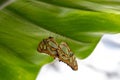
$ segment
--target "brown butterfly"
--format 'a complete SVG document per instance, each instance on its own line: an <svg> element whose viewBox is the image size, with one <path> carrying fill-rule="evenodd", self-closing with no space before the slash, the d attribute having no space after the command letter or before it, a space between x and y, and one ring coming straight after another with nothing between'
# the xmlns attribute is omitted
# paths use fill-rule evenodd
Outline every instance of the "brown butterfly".
<svg viewBox="0 0 120 80"><path fill-rule="evenodd" d="M54 58L58 58L60 62L61 61L65 63L70 66L73 70L78 70L78 65L76 59L76 58L73 53L70 49L66 42L61 42L59 46L56 41L55 41L53 37L50 37L46 39L42 39L44 40L40 42L38 47L37 50L42 53L45 53L53 57Z"/></svg>

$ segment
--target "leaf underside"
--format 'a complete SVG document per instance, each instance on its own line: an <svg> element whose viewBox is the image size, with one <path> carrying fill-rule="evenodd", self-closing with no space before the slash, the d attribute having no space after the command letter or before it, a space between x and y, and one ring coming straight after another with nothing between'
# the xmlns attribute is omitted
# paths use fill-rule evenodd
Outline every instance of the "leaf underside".
<svg viewBox="0 0 120 80"><path fill-rule="evenodd" d="M40 68L45 64L50 62L54 59L49 56L37 52L37 48L40 41L47 37L51 36L55 38L58 43L63 42L61 41L67 42L71 49L73 51L77 58L79 58L83 59L89 56L93 50L103 34L108 33L116 33L120 32L120 18L118 14L108 13L102 13L105 12L101 9L101 12L96 12L100 10L94 9L90 9L87 7L80 5L80 6L76 3L81 1L79 0L72 1L68 0L19 0L15 0L13 3L4 8L4 9L0 10L0 80L35 80ZM113 2L97 2L97 0L87 0L93 3L97 3L113 5L112 3ZM114 6L115 5L119 4L114 2L115 3Z"/></svg>

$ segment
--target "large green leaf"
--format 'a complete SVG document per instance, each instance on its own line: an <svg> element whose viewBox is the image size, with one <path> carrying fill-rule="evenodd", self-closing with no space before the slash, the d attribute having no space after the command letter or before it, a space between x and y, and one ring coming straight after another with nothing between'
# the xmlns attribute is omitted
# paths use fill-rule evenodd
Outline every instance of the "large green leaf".
<svg viewBox="0 0 120 80"><path fill-rule="evenodd" d="M90 10L83 7L79 8L76 7L72 8L72 6L76 6L77 5L70 2L58 0L57 4L56 2L53 3L54 0L44 0L40 1L36 0L16 0L10 5L0 11L0 80L35 80L35 79L40 68L45 64L52 61L54 59L50 57L49 56L38 53L36 49L37 49L38 43L44 38L51 36L55 37L55 39L59 42L64 41L68 43L71 49L75 54L77 57L82 59L85 58L90 55L99 40L103 34L108 33L118 33L120 30L120 22L119 24L120 19L119 15L107 13L88 11L86 10ZM79 0L76 0L76 3L79 2ZM69 3L69 6L65 6L63 5L68 5Z"/></svg>

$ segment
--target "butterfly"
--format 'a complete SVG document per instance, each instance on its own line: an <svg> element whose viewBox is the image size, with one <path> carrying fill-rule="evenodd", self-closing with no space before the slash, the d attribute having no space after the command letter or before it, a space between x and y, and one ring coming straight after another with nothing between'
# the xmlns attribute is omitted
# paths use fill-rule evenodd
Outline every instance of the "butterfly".
<svg viewBox="0 0 120 80"><path fill-rule="evenodd" d="M73 53L70 49L66 42L61 42L59 46L58 44L53 37L49 37L45 39L44 39L40 42L38 46L37 51L41 53L45 53L49 55L55 59L56 58L60 59L58 60L64 62L65 63L69 66L74 70L78 70L78 66L75 55Z"/></svg>

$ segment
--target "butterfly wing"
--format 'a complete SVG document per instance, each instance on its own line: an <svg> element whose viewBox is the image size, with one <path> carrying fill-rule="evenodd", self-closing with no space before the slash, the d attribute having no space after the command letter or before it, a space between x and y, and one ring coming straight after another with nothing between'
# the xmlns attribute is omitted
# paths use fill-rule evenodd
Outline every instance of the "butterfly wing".
<svg viewBox="0 0 120 80"><path fill-rule="evenodd" d="M62 61L68 65L74 70L77 70L78 69L78 65L76 59L76 58L73 53L70 49L68 45L66 44L68 43L62 42L61 43L59 46L60 48L58 52L60 62L61 61Z"/></svg>
<svg viewBox="0 0 120 80"><path fill-rule="evenodd" d="M56 41L55 41L53 37L48 37L50 38L45 39L39 43L37 50L42 53L45 53L55 58L56 56L57 58L57 53L58 45Z"/></svg>
<svg viewBox="0 0 120 80"><path fill-rule="evenodd" d="M45 39L39 43L37 50L41 53L45 53L53 57L53 58L57 58L61 61L65 63L70 66L73 70L77 70L78 68L78 67L77 63L76 58L73 53L70 49L68 45L66 44L68 43L62 42L61 43L59 46L57 43L54 39L53 37L48 37L50 38Z"/></svg>

